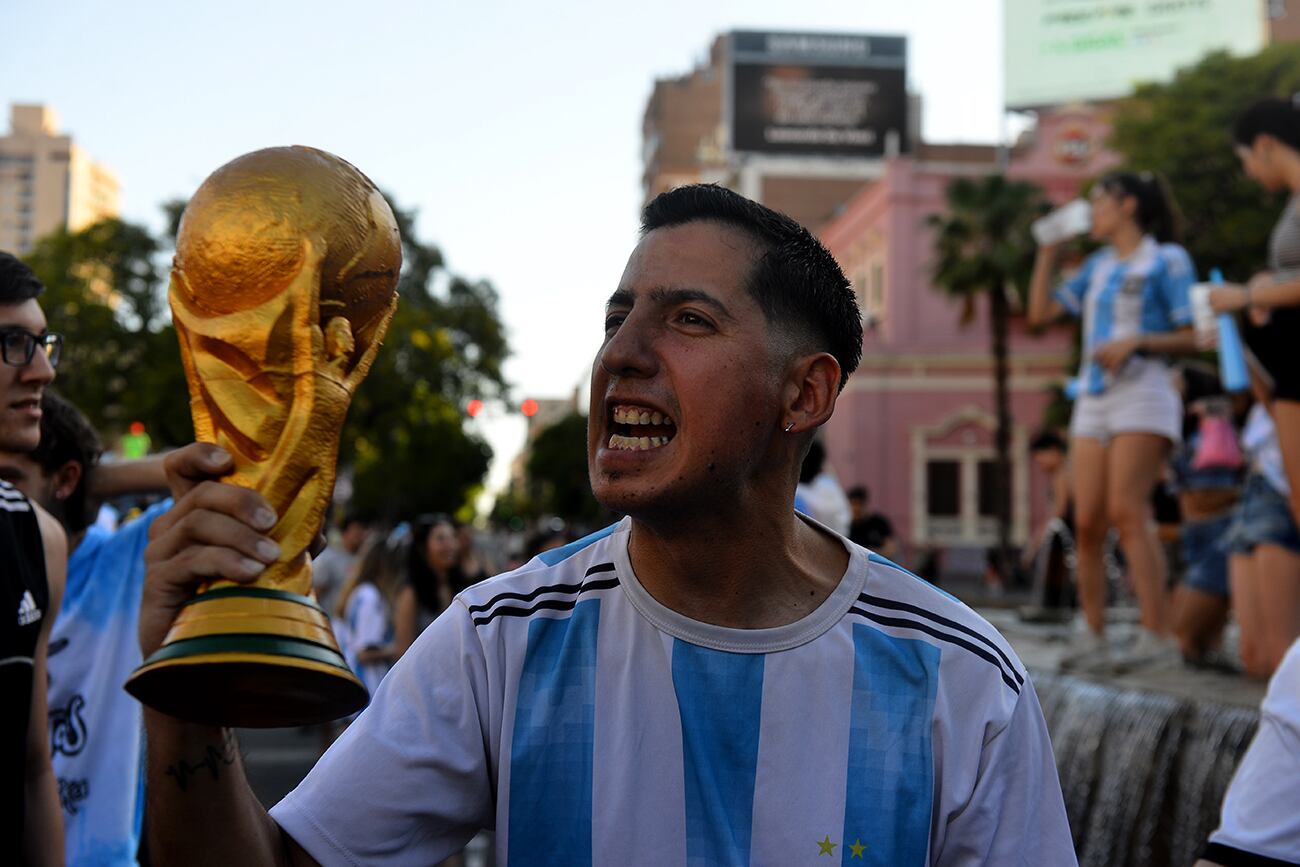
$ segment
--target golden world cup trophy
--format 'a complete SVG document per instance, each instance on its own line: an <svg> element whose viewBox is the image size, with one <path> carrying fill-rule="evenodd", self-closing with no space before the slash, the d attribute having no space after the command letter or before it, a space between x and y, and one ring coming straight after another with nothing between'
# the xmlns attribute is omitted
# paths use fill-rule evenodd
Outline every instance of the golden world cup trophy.
<svg viewBox="0 0 1300 867"><path fill-rule="evenodd" d="M143 703L176 717L211 724L260 727L298 725L339 718L364 707L368 695L340 655L327 615L312 597L309 553L333 494L340 431L352 394L370 368L395 309L401 250L396 219L375 185L351 164L330 154L303 146L259 150L228 163L206 179L186 208L180 229L169 292L199 440L218 444L233 455L236 471L224 481L258 490L280 516L270 535L284 553L250 586L218 580L204 586L181 611L160 648L131 676L126 689Z"/></svg>

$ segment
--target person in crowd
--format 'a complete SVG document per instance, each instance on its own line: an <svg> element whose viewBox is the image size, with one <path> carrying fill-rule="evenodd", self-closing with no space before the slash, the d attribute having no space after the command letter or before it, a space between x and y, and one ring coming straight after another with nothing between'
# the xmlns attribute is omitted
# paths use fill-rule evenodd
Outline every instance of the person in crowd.
<svg viewBox="0 0 1300 867"><path fill-rule="evenodd" d="M398 593L395 616L396 654L399 658L437 617L450 606L453 598L468 585L458 563L460 548L454 521L446 514L436 514L414 521L408 555L405 586Z"/></svg>
<svg viewBox="0 0 1300 867"><path fill-rule="evenodd" d="M169 501L160 502L112 532L89 522L102 498L167 491L161 457L99 464L102 447L98 434L76 407L48 389L41 397L40 443L32 452L0 450L0 476L56 518L66 533L70 550L63 603L50 635L48 704L52 761L63 811L67 865L133 864L139 847L143 809L143 729L140 705L120 687L141 662L137 631L145 569L143 555L151 522L169 506Z"/></svg>
<svg viewBox="0 0 1300 867"><path fill-rule="evenodd" d="M1291 644L1271 680L1261 705L1259 726L1229 785L1221 809L1219 826L1211 834L1195 867L1282 867L1300 865L1300 780L1300 639Z"/></svg>
<svg viewBox="0 0 1300 867"><path fill-rule="evenodd" d="M370 534L370 523L364 516L349 512L343 519L338 545L331 544L312 561L312 585L320 605L329 614L339 609L338 598L341 589L347 581L351 568L362 546Z"/></svg>
<svg viewBox="0 0 1300 867"><path fill-rule="evenodd" d="M387 534L372 533L362 546L350 571L349 578L340 592L336 615L345 628L339 637L349 663L369 693L373 694L397 657L393 616L399 595L407 581L407 541Z"/></svg>
<svg viewBox="0 0 1300 867"><path fill-rule="evenodd" d="M458 548L457 564L467 584L475 584L487 579L490 575L482 557L477 549L474 530L470 524L458 522L456 528Z"/></svg>
<svg viewBox="0 0 1300 867"><path fill-rule="evenodd" d="M1117 663L1126 666L1177 658L1177 647L1169 640L1166 604L1166 566L1152 520L1151 494L1172 447L1181 437L1182 406L1171 379L1169 356L1195 351L1188 290L1197 277L1190 256L1177 243L1177 208L1161 180L1148 173L1118 172L1101 177L1092 190L1092 237L1106 244L1049 295L1058 255L1057 245L1040 246L1032 275L1028 316L1031 325L1042 326L1065 312L1083 319L1083 355L1070 427L1071 490L1075 509L1078 589L1086 625L1064 663L1075 670L1108 669ZM1106 589L1104 551L1107 531L1114 526L1138 596L1142 628L1135 644L1115 660L1105 636Z"/></svg>
<svg viewBox="0 0 1300 867"><path fill-rule="evenodd" d="M848 536L852 514L849 502L837 480L827 465L825 449L819 440L814 440L804 461L795 495L795 509L813 518L837 533Z"/></svg>
<svg viewBox="0 0 1300 867"><path fill-rule="evenodd" d="M895 865L1075 864L1075 854L1043 716L1026 669L1000 634L963 604L792 509L804 456L861 356L861 321L850 283L817 238L789 218L720 187L693 184L658 195L643 211L643 233L606 308L604 336L592 367L587 461L593 492L603 507L628 515L618 523L460 593L391 670L373 700L294 792L267 815L249 790L229 732L148 713L151 850L161 864L428 864L459 850L480 827L495 827L497 862L649 865L809 863L824 858ZM272 522L256 492L206 481L230 469L226 452L203 445L168 458L178 504L152 542L141 649L156 648L185 591L214 573L251 581L239 567ZM213 752L232 758L179 792L164 769Z"/></svg>
<svg viewBox="0 0 1300 867"><path fill-rule="evenodd" d="M63 596L67 554L66 535L56 520L8 482L0 479L0 554L5 560L0 574L0 597L10 614L0 621L0 695L5 696L0 716L0 803L9 805L0 812L0 834L11 852L28 865L63 865L64 846L59 793L50 758L46 689L49 636ZM0 449L27 453L39 445L42 395L54 378L62 341L59 335L49 332L37 297L45 288L26 265L9 253L0 254Z"/></svg>
<svg viewBox="0 0 1300 867"><path fill-rule="evenodd" d="M1043 519L1031 536L1032 544L1026 546L1022 555L1022 566L1031 576L1031 602L1020 609L1021 617L1028 620L1060 621L1076 605L1072 567L1074 556L1073 527L1073 506L1070 494L1067 445L1063 437L1055 430L1045 429L1029 440L1030 459L1046 479L1047 507Z"/></svg>
<svg viewBox="0 0 1300 867"><path fill-rule="evenodd" d="M1242 324L1244 340L1266 373L1269 393L1269 410L1275 423L1288 485L1288 500L1293 518L1300 522L1300 364L1296 364L1295 345L1300 336L1300 108L1295 101L1272 98L1258 101L1240 116L1232 130L1236 151L1246 174L1270 192L1289 191L1290 197L1270 236L1266 269L1254 275L1247 284L1217 286L1210 294L1210 304L1218 311L1249 311Z"/></svg>
<svg viewBox="0 0 1300 867"><path fill-rule="evenodd" d="M891 523L884 514L871 508L869 489L860 485L848 490L847 497L850 505L852 518L848 535L853 542L876 552L892 560L897 554L898 543Z"/></svg>
<svg viewBox="0 0 1300 867"><path fill-rule="evenodd" d="M1186 408L1182 440L1171 460L1171 482L1181 520L1179 539L1184 570L1181 581L1174 587L1172 601L1172 627L1185 661L1197 666L1224 667L1229 664L1219 650L1230 607L1228 558L1224 542L1242 489L1242 467L1239 454L1215 456L1208 453L1214 434L1205 426L1218 423L1235 438L1232 399L1223 392L1217 373L1201 364L1189 361L1181 364L1176 379Z"/></svg>
<svg viewBox="0 0 1300 867"><path fill-rule="evenodd" d="M1230 588L1236 617L1240 629L1239 648L1242 664L1248 675L1265 679L1276 669L1290 644L1300 635L1300 528L1289 510L1287 497L1289 480L1285 472L1276 427L1263 399L1252 406L1240 438L1248 459L1249 472L1232 521L1221 543L1229 553ZM1263 384L1256 380L1256 395L1266 397Z"/></svg>

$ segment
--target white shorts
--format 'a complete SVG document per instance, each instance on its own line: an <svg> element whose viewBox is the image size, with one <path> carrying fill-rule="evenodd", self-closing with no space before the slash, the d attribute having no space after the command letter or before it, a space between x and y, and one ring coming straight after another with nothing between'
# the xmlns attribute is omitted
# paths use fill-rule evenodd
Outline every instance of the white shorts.
<svg viewBox="0 0 1300 867"><path fill-rule="evenodd" d="M1171 372L1167 365L1159 360L1138 357L1130 360L1113 383L1101 395L1082 395L1076 400L1069 429L1072 436L1096 439L1105 444L1118 433L1149 433L1164 436L1177 445L1181 440L1183 413L1181 397L1173 385Z"/></svg>

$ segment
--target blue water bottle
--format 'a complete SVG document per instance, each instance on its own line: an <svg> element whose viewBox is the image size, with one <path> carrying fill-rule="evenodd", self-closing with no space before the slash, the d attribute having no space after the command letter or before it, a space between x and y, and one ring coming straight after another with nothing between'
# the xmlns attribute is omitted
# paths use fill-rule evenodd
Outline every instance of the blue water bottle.
<svg viewBox="0 0 1300 867"><path fill-rule="evenodd" d="M1219 370L1222 384L1225 390L1231 392L1243 391L1249 388L1250 382L1246 359L1242 341L1233 316L1228 313L1222 313L1217 317ZM1223 276L1220 270L1216 268L1210 271L1210 282L1214 284L1223 284Z"/></svg>

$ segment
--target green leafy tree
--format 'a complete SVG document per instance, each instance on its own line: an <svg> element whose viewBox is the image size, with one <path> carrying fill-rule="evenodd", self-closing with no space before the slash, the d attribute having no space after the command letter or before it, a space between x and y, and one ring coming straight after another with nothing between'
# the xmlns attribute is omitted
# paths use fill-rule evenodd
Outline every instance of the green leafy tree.
<svg viewBox="0 0 1300 867"><path fill-rule="evenodd" d="M458 512L485 477L492 455L488 444L465 428L464 406L470 398L489 399L504 396L509 392L501 369L509 349L495 290L486 281L472 281L447 273L438 247L418 241L414 228L416 213L393 206L402 238L403 265L398 287L399 305L372 368L353 400L341 440L340 461L353 465L354 509L395 517L435 511Z"/></svg>
<svg viewBox="0 0 1300 867"><path fill-rule="evenodd" d="M602 508L593 496L588 478L587 455L587 416L574 411L541 431L533 441L526 469L531 498L538 512L558 516L571 523L583 523L593 521L602 514Z"/></svg>
<svg viewBox="0 0 1300 867"><path fill-rule="evenodd" d="M1264 265L1268 235L1283 203L1281 198L1268 194L1244 176L1232 147L1231 128L1237 116L1254 101L1265 96L1289 97L1300 88L1300 46L1279 43L1251 57L1240 58L1219 52L1179 72L1170 83L1144 85L1118 108L1110 144L1132 168L1158 171L1167 178L1185 217L1185 244L1203 275L1212 267L1221 268L1229 280L1246 280Z"/></svg>
<svg viewBox="0 0 1300 867"><path fill-rule="evenodd" d="M177 342L166 304L166 273L159 265L165 247L143 227L117 219L106 219L77 232L58 231L40 240L25 259L48 289L40 299L51 329L65 335L65 346L55 386L87 415L105 437L111 440L133 420L144 421L156 446L177 446L193 439L187 391Z"/></svg>
<svg viewBox="0 0 1300 867"><path fill-rule="evenodd" d="M1030 183L1007 180L1003 175L994 174L979 178L957 178L946 190L947 213L931 215L927 222L934 232L935 254L932 279L941 291L964 302L962 324L973 322L978 301L985 298L989 311L990 345L994 366L994 400L997 418L995 440L997 470L994 497L998 530L998 568L1006 581L1011 565L1011 471L1010 448L1012 425L1009 389L1008 341L1011 318L1025 297L1035 254L1028 225L1048 208L1038 187Z"/></svg>

